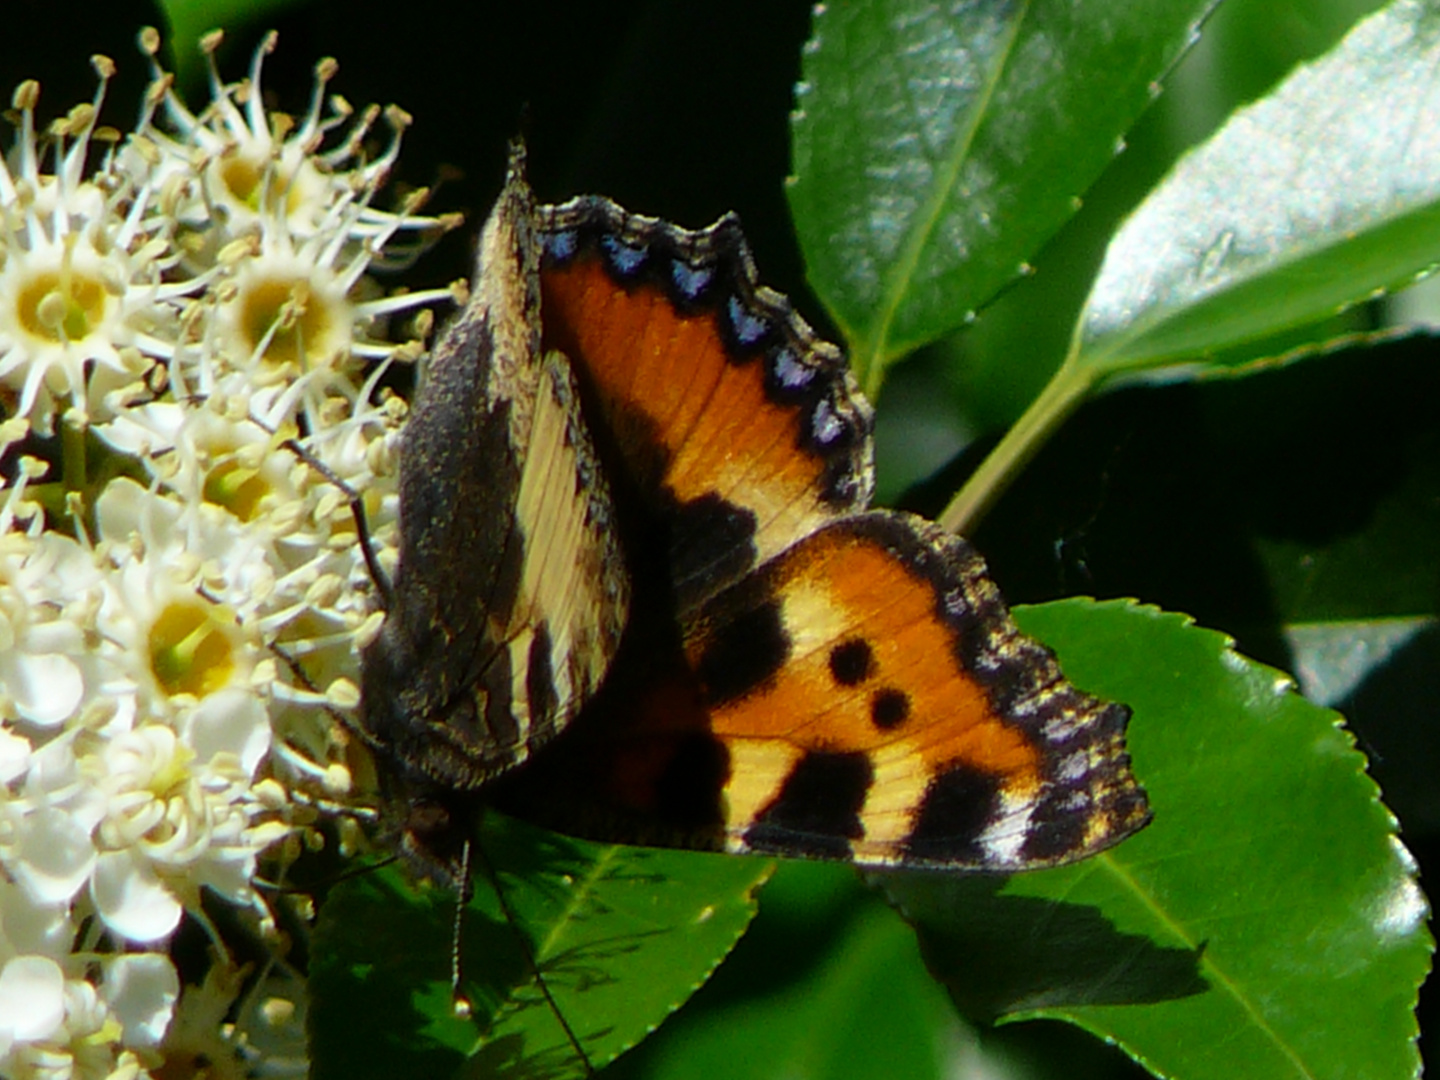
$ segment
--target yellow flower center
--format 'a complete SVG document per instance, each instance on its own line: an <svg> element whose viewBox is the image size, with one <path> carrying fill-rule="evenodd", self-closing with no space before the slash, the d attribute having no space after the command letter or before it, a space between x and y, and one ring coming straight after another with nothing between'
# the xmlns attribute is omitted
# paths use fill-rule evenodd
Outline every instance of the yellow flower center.
<svg viewBox="0 0 1440 1080"><path fill-rule="evenodd" d="M238 155L229 155L221 163L218 169L220 178L226 188L238 201L254 207L258 205L258 193L264 170L253 162Z"/></svg>
<svg viewBox="0 0 1440 1080"><path fill-rule="evenodd" d="M307 360L312 363L326 361L326 344L332 339L335 322L332 306L314 295L307 280L271 278L254 283L239 300L242 305L240 325L252 353L275 327L264 354L273 365Z"/></svg>
<svg viewBox="0 0 1440 1080"><path fill-rule="evenodd" d="M254 520L258 513L261 501L272 489L257 468L249 467L232 458L217 463L206 474L203 490L203 497L206 502L223 508L245 523Z"/></svg>
<svg viewBox="0 0 1440 1080"><path fill-rule="evenodd" d="M25 330L37 338L57 342L84 340L103 319L106 313L107 293L101 281L71 270L63 274L57 271L48 271L37 274L21 289L17 301L16 317Z"/></svg>
<svg viewBox="0 0 1440 1080"><path fill-rule="evenodd" d="M233 151L221 159L216 165L215 174L223 187L236 202L258 212L263 204L287 216L296 209L302 197L296 176L282 165L278 165L267 155L258 158ZM309 163L302 161L302 169Z"/></svg>
<svg viewBox="0 0 1440 1080"><path fill-rule="evenodd" d="M201 698L226 686L234 674L236 662L231 641L221 620L226 609L197 599L171 602L159 615L148 633L151 668L161 687L171 696L184 693Z"/></svg>

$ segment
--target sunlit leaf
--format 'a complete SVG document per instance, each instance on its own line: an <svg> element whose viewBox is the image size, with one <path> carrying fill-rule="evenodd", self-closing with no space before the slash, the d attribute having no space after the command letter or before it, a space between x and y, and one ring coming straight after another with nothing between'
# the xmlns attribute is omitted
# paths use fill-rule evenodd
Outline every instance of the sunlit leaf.
<svg viewBox="0 0 1440 1080"><path fill-rule="evenodd" d="M1434 265L1440 245L1440 6L1421 0L1400 0L1361 23L1329 54L1294 71L1273 93L1234 114L1215 136L1185 157L1115 235L1082 317L1078 363L1093 371L1111 372L1206 355L1321 318L1382 290L1404 284Z"/></svg>
<svg viewBox="0 0 1440 1080"><path fill-rule="evenodd" d="M483 870L476 879L476 895L466 911L460 953L467 970L462 989L475 1007L471 1019L456 1018L449 988L454 899L440 890L417 891L396 867L347 881L327 900L317 932L311 978L313 1075L320 1077L448 1076L453 1075L583 1077L588 1071L561 1023L562 1016L593 1067L599 1067L642 1038L699 987L733 946L755 912L753 892L769 873L769 861L577 842L491 815L481 833L486 859L498 876L513 924L502 908ZM537 983L531 960L544 976L554 1008Z"/></svg>
<svg viewBox="0 0 1440 1080"><path fill-rule="evenodd" d="M1338 715L1302 699L1279 673L1234 654L1223 635L1189 626L1183 617L1117 602L1070 601L1017 611L1021 625L1053 646L1076 683L1133 706L1129 741L1137 774L1149 792L1155 816L1150 827L1109 852L1068 868L1000 879L894 877L888 886L920 929L930 963L967 1013L1000 1018L1043 1016L1068 1019L1117 1042L1158 1075L1178 1078L1409 1077L1418 1069L1414 1004L1433 949L1413 861L1395 837L1395 825Z"/></svg>
<svg viewBox="0 0 1440 1080"><path fill-rule="evenodd" d="M863 382L873 392L887 363L956 329L1022 269L1042 242L1076 211L1079 197L1113 158L1121 136L1154 97L1156 82L1188 44L1209 0L1142 0L1078 5L1066 0L989 4L867 0L819 7L805 55L792 130L794 176L789 195L812 284L844 331Z"/></svg>

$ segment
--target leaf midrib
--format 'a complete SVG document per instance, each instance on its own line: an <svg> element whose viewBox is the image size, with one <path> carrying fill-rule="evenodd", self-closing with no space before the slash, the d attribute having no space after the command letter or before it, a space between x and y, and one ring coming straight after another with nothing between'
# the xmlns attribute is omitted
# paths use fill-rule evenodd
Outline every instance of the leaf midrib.
<svg viewBox="0 0 1440 1080"><path fill-rule="evenodd" d="M1262 1012L1242 990L1238 982L1227 974L1215 961L1211 950L1207 949L1200 953L1200 967L1214 979L1286 1059L1292 1063L1298 1075L1306 1080L1316 1080L1316 1075L1304 1062L1298 1053L1267 1021ZM1200 952L1200 942L1169 914L1125 867L1113 853L1104 853L1095 857L1095 863L1103 866L1142 906L1164 928L1172 934L1192 953Z"/></svg>
<svg viewBox="0 0 1440 1080"><path fill-rule="evenodd" d="M973 147L976 134L988 113L990 103L1014 50L1019 33L1031 7L1031 0L1024 0L1012 22L1009 38L1004 47L996 52L990 75L975 108L970 110L971 122L967 131L954 142L954 148L940 170L918 219L920 226L912 230L888 276L890 284L886 290L879 308L880 318L869 335L864 352L865 390L873 397L878 389L880 375L888 358L886 354L891 327L913 280L916 268L953 189L961 166Z"/></svg>

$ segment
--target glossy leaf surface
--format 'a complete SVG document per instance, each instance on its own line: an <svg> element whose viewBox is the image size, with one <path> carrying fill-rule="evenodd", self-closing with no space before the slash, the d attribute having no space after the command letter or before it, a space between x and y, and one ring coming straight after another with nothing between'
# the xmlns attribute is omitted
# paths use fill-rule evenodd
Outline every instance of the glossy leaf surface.
<svg viewBox="0 0 1440 1080"><path fill-rule="evenodd" d="M1000 1018L1047 1016L1068 1019L1117 1042L1158 1075L1174 1077L1406 1077L1418 1069L1413 996L1427 969L1432 945L1413 861L1395 836L1394 823L1338 715L1300 698L1282 674L1234 654L1224 635L1190 626L1184 617L1118 602L1071 601L1018 611L1021 623L1057 650L1068 673L1080 685L1131 704L1135 715L1128 738L1137 773L1149 791L1156 818L1146 830L1107 853L1072 867L1002 879L892 877L886 887L920 928L929 961L967 1014Z"/></svg>
<svg viewBox="0 0 1440 1080"><path fill-rule="evenodd" d="M346 882L326 902L316 939L311 1026L315 1076L392 1077L396 1075L546 1077L586 1076L586 1069L556 1016L562 1015L595 1068L641 1039L693 992L730 950L754 913L753 892L769 874L770 861L621 847L570 840L492 814L480 838L516 922L508 920L481 870L465 919L461 947L466 976L462 988L475 1009L469 1020L453 1015L449 972L453 898L440 889L417 891L396 866ZM545 978L555 1009L546 1002L518 937Z"/></svg>
<svg viewBox="0 0 1440 1080"><path fill-rule="evenodd" d="M1108 372L1213 354L1321 318L1382 290L1402 285L1434 266L1440 240L1440 6L1423 0L1400 0L1358 24L1334 50L1295 71L1272 93L1235 113L1214 137L1184 157L1114 236L1082 317L1077 362L1085 368Z"/></svg>
<svg viewBox="0 0 1440 1080"><path fill-rule="evenodd" d="M812 284L844 331L862 382L873 393L885 364L958 328L1023 268L1038 247L1077 209L1079 196L1112 160L1121 136L1154 97L1156 82L1182 52L1209 3L1199 0L1141 0L1079 5L1063 0L977 4L868 1L819 7L805 55L792 130L793 166L790 200Z"/></svg>

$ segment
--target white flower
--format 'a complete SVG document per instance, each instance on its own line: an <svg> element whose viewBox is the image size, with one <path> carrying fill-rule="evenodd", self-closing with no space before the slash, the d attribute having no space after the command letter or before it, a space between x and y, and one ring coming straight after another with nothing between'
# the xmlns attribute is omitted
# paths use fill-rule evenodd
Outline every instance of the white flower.
<svg viewBox="0 0 1440 1080"><path fill-rule="evenodd" d="M66 961L75 939L76 927L67 904L44 905L36 903L23 889L0 877L0 965L19 955L45 956L58 962Z"/></svg>
<svg viewBox="0 0 1440 1080"><path fill-rule="evenodd" d="M64 975L58 964L46 957L20 956L9 959L0 970L0 1053L8 1053L15 1042L39 1042L48 1040L58 1033L65 1017Z"/></svg>
<svg viewBox="0 0 1440 1080"><path fill-rule="evenodd" d="M254 903L249 883L258 854L287 829L275 823L252 823L268 809L251 791L250 781L269 748L270 732L267 713L253 696L233 691L211 695L186 718L184 738L164 724L150 724L109 741L91 766L106 797L105 816L97 829L98 858L90 890L98 912L112 930L131 941L150 942L166 937L177 926L185 900L195 901L200 886L208 886L233 900Z"/></svg>
<svg viewBox="0 0 1440 1080"><path fill-rule="evenodd" d="M155 1046L163 1038L171 1020L179 993L179 981L174 967L166 957L155 954L131 954L112 957L105 962L102 970L101 993L111 1013L122 1025L128 1046Z"/></svg>
<svg viewBox="0 0 1440 1080"><path fill-rule="evenodd" d="M85 636L85 614L98 603L101 575L89 550L69 537L48 530L8 531L0 532L0 717L11 715L39 729L52 729L77 716L88 686L95 690L94 668ZM0 530L11 527L27 482L43 474L43 466L23 459L21 479L5 500L5 512L0 513ZM0 783L14 778L15 754L20 751L12 738L0 740Z"/></svg>
<svg viewBox="0 0 1440 1080"><path fill-rule="evenodd" d="M98 966L101 978L98 989L79 975L90 965L85 958L69 954L77 930L66 906L39 907L21 890L0 878L0 1075L110 1077L135 1057L125 1048L153 1046L169 1027L178 993L178 978L168 957L156 954L131 954L103 958Z"/></svg>
<svg viewBox="0 0 1440 1080"><path fill-rule="evenodd" d="M160 42L152 30L141 36L142 47L150 54L158 91L151 99L162 106L172 132L156 125L147 114L139 130L181 175L192 177L198 151L203 191L187 190L194 200L188 211L196 217L208 217L213 206L225 223L231 237L245 234L261 214L287 217L291 230L300 236L313 233L353 191L378 188L398 154L398 130L388 150L378 160L351 173L343 168L356 158L360 143L376 117L376 109L354 118L342 99L332 99L330 115L321 117L325 86L338 70L334 60L321 61L316 68L316 82L309 109L298 124L286 116L283 125L274 125L264 109L261 81L264 57L275 49L277 38L271 33L256 52L247 81L225 85L213 59L224 36L216 31L202 41L210 78L210 106L197 116L172 92L170 79L155 62ZM320 153L320 144L348 122L352 126L335 149ZM417 223L414 227L433 228L433 222Z"/></svg>
<svg viewBox="0 0 1440 1080"><path fill-rule="evenodd" d="M74 109L64 123L52 129L58 139L56 172L42 174L34 115L40 88L34 81L21 83L12 100L22 122L8 164L0 161L0 383L19 390L18 414L31 417L42 432L51 430L56 398L84 411L87 394L85 370L87 363L112 376L95 384L101 391L136 380L156 358L169 358L173 349L165 339L178 317L177 299L204 287L204 277L182 276L163 281L160 270L173 264L172 223L143 211L151 190L148 172L122 173L104 168L92 177L85 174L90 139L113 65L97 57L101 85L92 104Z"/></svg>
<svg viewBox="0 0 1440 1080"><path fill-rule="evenodd" d="M54 738L32 752L18 796L0 804L11 840L0 851L6 869L37 905L46 907L70 902L94 872L98 855L91 834L103 815L104 796L86 782L73 749L79 730Z"/></svg>
<svg viewBox="0 0 1440 1080"><path fill-rule="evenodd" d="M157 954L133 954L106 958L100 966L100 986L78 978L68 978L61 965L46 957L17 955L0 967L0 1074L75 1078L83 1080L137 1076L140 1063L134 1050L157 1045L170 1025L179 991L179 980L169 959Z"/></svg>
<svg viewBox="0 0 1440 1080"><path fill-rule="evenodd" d="M23 82L15 94L16 139L0 170L0 392L20 413L0 423L0 533L0 1076L134 1079L161 1065L178 1074L201 1052L217 1076L234 1072L244 1034L219 1025L246 985L200 901L203 889L244 909L262 939L276 924L255 883L262 857L294 858L307 804L351 790L340 711L356 706L357 651L381 618L348 499L360 491L377 557L393 559L397 496L396 448L406 405L379 387L389 365L418 358L433 320L423 305L453 298L451 288L383 295L370 273L407 260L457 219L418 217L420 192L395 214L374 207L409 118L391 109L389 146L368 161L361 141L381 114L325 98L336 65L322 60L309 109L297 120L266 109L260 90L265 43L245 80L225 85L214 67L211 36L211 102L191 113L155 61L159 37L141 34L155 74L135 130L102 156L90 151L112 63L97 57L98 93L38 135L38 85ZM204 988L182 990L165 948L187 913L211 935L216 959ZM57 469L20 454L29 436L59 430ZM268 986L295 986L278 958ZM176 1016L210 1018L203 1037ZM393 320L415 312L408 341Z"/></svg>
<svg viewBox="0 0 1440 1080"><path fill-rule="evenodd" d="M56 727L76 713L84 694L84 678L79 659L86 651L82 628L65 616L66 609L87 602L99 580L89 553L68 537L49 532L34 536L14 532L0 535L0 689L19 718L41 727Z"/></svg>

